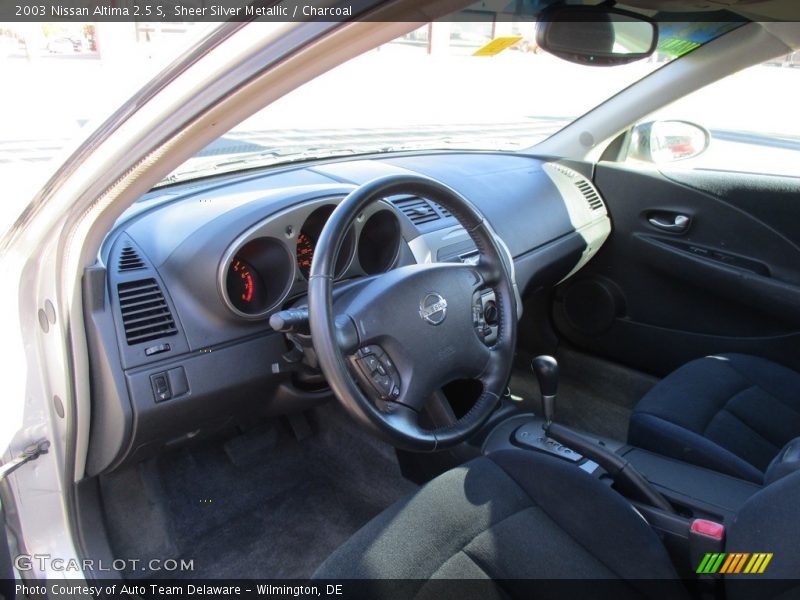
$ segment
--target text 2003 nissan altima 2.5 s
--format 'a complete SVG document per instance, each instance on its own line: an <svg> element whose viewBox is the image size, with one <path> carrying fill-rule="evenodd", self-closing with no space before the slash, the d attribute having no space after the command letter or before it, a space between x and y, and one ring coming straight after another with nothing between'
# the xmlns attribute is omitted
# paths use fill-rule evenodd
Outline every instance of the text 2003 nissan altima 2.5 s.
<svg viewBox="0 0 800 600"><path fill-rule="evenodd" d="M774 64L800 47L792 2L628 0L618 3L533 2L494 7L398 1L354 4L352 21L223 22L93 130L46 182L3 239L3 511L9 551L0 555L8 596L168 596L521 597L789 598L800 595L800 236L800 128L795 113L800 71Z"/></svg>

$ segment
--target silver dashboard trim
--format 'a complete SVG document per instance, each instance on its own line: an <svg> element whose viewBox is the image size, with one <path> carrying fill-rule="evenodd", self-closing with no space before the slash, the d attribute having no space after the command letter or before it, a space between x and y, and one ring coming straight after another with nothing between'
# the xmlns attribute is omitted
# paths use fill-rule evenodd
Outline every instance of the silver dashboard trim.
<svg viewBox="0 0 800 600"><path fill-rule="evenodd" d="M409 242L409 246L417 262L421 264L436 262L440 250L454 244L464 241L470 240L470 236L461 225L451 227L422 234ZM514 259L506 243L494 230L488 222L484 221L506 256L506 261L509 268L516 300L518 319L522 317L523 305L516 279Z"/></svg>
<svg viewBox="0 0 800 600"><path fill-rule="evenodd" d="M606 204L599 191L590 179L567 166L557 162L543 164L543 170L551 180L561 195L572 225L574 229L584 240L586 246L578 262L573 268L561 281L568 279L589 262L605 242L611 232L611 225ZM579 181L594 193L601 204L598 208L594 208L589 205L586 198L576 186Z"/></svg>

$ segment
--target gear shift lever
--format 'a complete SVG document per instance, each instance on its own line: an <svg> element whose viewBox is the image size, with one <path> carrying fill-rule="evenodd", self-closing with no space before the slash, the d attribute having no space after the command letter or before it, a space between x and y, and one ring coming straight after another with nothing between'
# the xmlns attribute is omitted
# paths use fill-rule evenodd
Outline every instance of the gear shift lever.
<svg viewBox="0 0 800 600"><path fill-rule="evenodd" d="M542 407L545 423L543 427L545 436L531 446L576 462L585 458L595 462L606 471L619 486L635 498L671 514L675 514L675 509L654 486L621 456L594 441L564 426L552 423L556 399L558 380L558 363L552 356L542 355L532 359L531 368L538 380L542 398Z"/></svg>
<svg viewBox="0 0 800 600"><path fill-rule="evenodd" d="M552 422L554 415L556 398L558 383L558 363L554 357L547 355L541 355L534 358L531 364L531 369L537 378L540 388L542 404L542 409L545 422L544 428L547 429Z"/></svg>
<svg viewBox="0 0 800 600"><path fill-rule="evenodd" d="M552 356L540 355L533 359L531 368L539 383L542 400L542 407L545 423L543 427L545 436L531 443L526 440L522 445L545 451L576 462L585 458L595 462L601 467L628 493L635 498L671 514L675 514L675 509L654 486L637 471L626 459L593 440L573 431L568 427L552 423L554 413L558 381L558 363Z"/></svg>

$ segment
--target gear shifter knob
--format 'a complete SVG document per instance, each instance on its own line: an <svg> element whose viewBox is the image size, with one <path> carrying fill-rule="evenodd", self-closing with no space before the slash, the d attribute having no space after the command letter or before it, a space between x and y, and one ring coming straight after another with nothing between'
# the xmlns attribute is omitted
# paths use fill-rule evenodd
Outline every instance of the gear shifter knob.
<svg viewBox="0 0 800 600"><path fill-rule="evenodd" d="M531 364L531 368L537 378L540 388L542 399L542 404L543 414L547 427L551 423L554 415L555 405L558 383L558 363L554 357L546 355L542 355L534 358Z"/></svg>
<svg viewBox="0 0 800 600"><path fill-rule="evenodd" d="M554 396L557 394L558 380L558 363L554 357L546 355L542 355L534 358L531 364L531 368L538 380L542 396Z"/></svg>

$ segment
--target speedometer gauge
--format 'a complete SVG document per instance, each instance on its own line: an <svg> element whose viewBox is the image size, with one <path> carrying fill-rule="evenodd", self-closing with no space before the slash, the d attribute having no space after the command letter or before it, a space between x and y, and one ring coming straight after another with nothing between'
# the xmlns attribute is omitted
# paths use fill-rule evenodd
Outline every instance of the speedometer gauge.
<svg viewBox="0 0 800 600"><path fill-rule="evenodd" d="M264 284L260 276L251 264L235 255L230 264L226 278L226 289L229 300L236 308L245 313L257 312L264 303L266 292Z"/></svg>
<svg viewBox="0 0 800 600"><path fill-rule="evenodd" d="M327 220L335 209L334 205L325 205L314 210L307 218L303 224L297 237L296 246L296 261L298 269L303 276L308 280L317 244ZM352 259L355 245L353 229L351 228L347 234L337 257L335 265L335 277L339 277L344 274Z"/></svg>
<svg viewBox="0 0 800 600"><path fill-rule="evenodd" d="M311 239L307 233L301 232L298 236L297 241L296 252L298 268L305 278L308 279L310 272L315 247L315 243Z"/></svg>

